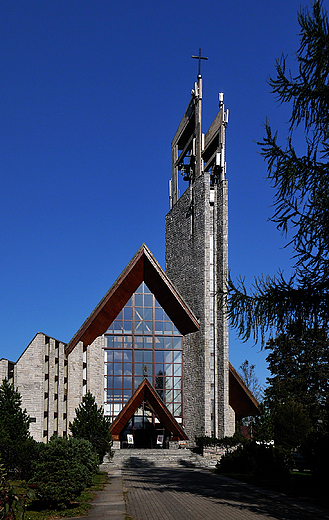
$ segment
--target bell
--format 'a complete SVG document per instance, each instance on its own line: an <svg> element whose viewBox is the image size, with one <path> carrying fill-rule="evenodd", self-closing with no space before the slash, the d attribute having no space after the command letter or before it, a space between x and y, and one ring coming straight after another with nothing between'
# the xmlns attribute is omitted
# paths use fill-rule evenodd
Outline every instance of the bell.
<svg viewBox="0 0 329 520"><path fill-rule="evenodd" d="M181 168L181 173L183 177L184 182L185 181L189 181L189 176L187 170L187 168L183 165Z"/></svg>

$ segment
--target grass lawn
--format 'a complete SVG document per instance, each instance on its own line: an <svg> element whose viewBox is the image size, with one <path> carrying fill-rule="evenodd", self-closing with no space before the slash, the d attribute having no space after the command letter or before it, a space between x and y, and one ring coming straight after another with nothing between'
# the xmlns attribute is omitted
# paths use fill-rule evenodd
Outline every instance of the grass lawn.
<svg viewBox="0 0 329 520"><path fill-rule="evenodd" d="M103 489L108 480L108 474L105 472L100 472L94 476L92 485L86 488L80 495L74 503L71 503L70 507L58 510L45 508L45 505L42 500L36 499L26 505L25 520L52 520L58 518L67 518L85 515L92 506L92 502L96 496L96 492ZM25 494L27 489L26 483L12 482L18 494Z"/></svg>

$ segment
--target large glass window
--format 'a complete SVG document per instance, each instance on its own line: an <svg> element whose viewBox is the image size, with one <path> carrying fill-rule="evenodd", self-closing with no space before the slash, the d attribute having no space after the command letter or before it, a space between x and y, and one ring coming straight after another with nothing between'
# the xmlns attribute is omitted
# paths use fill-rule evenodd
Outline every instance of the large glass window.
<svg viewBox="0 0 329 520"><path fill-rule="evenodd" d="M182 422L182 339L181 335L148 288L143 282L106 332L106 345L104 353L104 407L105 413L114 419L142 381L144 376L147 377L178 422Z"/></svg>

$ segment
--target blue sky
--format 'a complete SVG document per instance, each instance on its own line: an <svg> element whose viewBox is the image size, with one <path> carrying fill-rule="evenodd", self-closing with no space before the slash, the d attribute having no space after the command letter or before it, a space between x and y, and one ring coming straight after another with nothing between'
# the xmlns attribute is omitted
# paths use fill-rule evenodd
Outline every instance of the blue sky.
<svg viewBox="0 0 329 520"><path fill-rule="evenodd" d="M209 60L202 62L204 93L203 130L207 130L218 110L218 92L223 91L225 104L231 113L226 135L227 176L229 183L229 260L232 276L244 275L249 285L255 275L276 273L279 267L289 276L291 264L284 240L269 221L274 192L266 180L266 168L255 141L262 139L266 117L279 132L279 139L284 142L290 107L278 107L267 83L268 76L274 73L275 59L285 53L291 66L299 43L297 15L300 0L267 2L256 0L221 2L212 0L116 2L101 0L2 0L0 22L0 147L1 203L0 207L1 285L0 356L16 361L38 330L67 343L144 241L164 267L164 217L169 208L168 184L171 174L171 141L188 102L197 73L197 61L190 58L200 47ZM256 346L240 343L233 330L231 334L230 359L237 369L244 359L256 364L256 373L263 384L267 375L264 353Z"/></svg>

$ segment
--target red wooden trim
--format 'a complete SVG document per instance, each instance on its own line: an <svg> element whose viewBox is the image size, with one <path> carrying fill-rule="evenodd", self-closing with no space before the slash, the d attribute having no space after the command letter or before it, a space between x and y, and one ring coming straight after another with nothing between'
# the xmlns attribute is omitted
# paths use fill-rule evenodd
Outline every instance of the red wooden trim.
<svg viewBox="0 0 329 520"><path fill-rule="evenodd" d="M231 364L229 362L229 403L235 413L237 421L238 420L251 415L259 415L259 406L257 401L251 392L248 388L243 381L241 377Z"/></svg>
<svg viewBox="0 0 329 520"><path fill-rule="evenodd" d="M65 351L67 355L72 351L79 341L82 341L84 346L90 345L97 337L105 333L107 329L125 305L129 299L143 281L146 283L177 328L183 335L199 330L199 325L196 318L177 292L172 284L145 244L143 244L130 262L106 294L80 328L68 344Z"/></svg>
<svg viewBox="0 0 329 520"><path fill-rule="evenodd" d="M155 414L164 427L176 437L180 440L188 440L188 437L182 428L169 411L165 404L146 377L142 382L139 386L111 425L110 430L111 431L113 440L119 440L119 435L125 427L130 419L143 401L147 401Z"/></svg>

